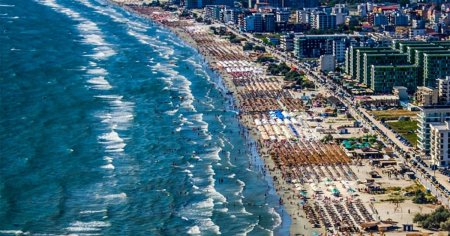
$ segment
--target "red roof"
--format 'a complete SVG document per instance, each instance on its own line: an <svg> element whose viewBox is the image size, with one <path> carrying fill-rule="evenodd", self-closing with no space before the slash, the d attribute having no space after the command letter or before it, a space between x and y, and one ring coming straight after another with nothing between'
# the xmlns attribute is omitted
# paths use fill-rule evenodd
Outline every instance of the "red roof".
<svg viewBox="0 0 450 236"><path fill-rule="evenodd" d="M400 7L397 5L392 5L388 6L377 6L376 8L381 10L384 11L396 10Z"/></svg>

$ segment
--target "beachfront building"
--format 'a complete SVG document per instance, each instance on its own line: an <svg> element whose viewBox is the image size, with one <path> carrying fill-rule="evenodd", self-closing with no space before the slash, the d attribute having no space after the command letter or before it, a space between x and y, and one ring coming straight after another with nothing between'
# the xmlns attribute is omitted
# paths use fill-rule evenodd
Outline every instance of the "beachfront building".
<svg viewBox="0 0 450 236"><path fill-rule="evenodd" d="M319 60L320 70L324 72L334 71L336 66L335 59L336 58L332 55L326 54L327 55L322 55Z"/></svg>
<svg viewBox="0 0 450 236"><path fill-rule="evenodd" d="M206 20L218 21L222 21L222 11L224 7L223 6L215 5L206 5L204 9L205 13L204 15Z"/></svg>
<svg viewBox="0 0 450 236"><path fill-rule="evenodd" d="M438 79L437 81L438 87L437 85L439 98L439 103L444 104L450 104L450 76L446 76L445 78Z"/></svg>
<svg viewBox="0 0 450 236"><path fill-rule="evenodd" d="M430 153L431 161L432 165L435 165L441 167L445 167L450 166L450 153L448 152L449 148L450 138L450 123L448 122L437 124L430 124Z"/></svg>
<svg viewBox="0 0 450 236"><path fill-rule="evenodd" d="M377 52L363 52L359 51L360 55L359 59L361 59L360 64L359 70L357 70L357 79L365 84L369 87L372 87L372 81L376 81L372 77L373 66L386 66L385 69L390 70L389 66L393 66L394 68L399 65L402 71L411 70L405 66L408 66L407 61L407 54L381 54ZM404 85L398 84L398 86L404 86L408 88L411 92L415 91L417 75L414 78L414 84L411 84L411 87L405 83ZM411 68L415 72L412 74L417 74L416 68ZM409 74L404 74L406 77L411 77L407 75ZM398 75L403 74L400 71ZM390 89L383 91L392 91ZM390 74L396 73L391 71ZM413 66L411 63L409 66ZM377 69L382 67L376 67ZM401 80L397 81L401 83ZM384 72L388 73L387 71Z"/></svg>
<svg viewBox="0 0 450 236"><path fill-rule="evenodd" d="M347 50L346 55L347 53L346 59L348 60L347 65L346 73L352 77L354 79L362 83L363 81L363 77L359 77L359 74L363 75L362 74L362 70L363 60L362 56L364 56L363 52L367 52L371 51L380 53L381 52L387 52L384 50L390 50L390 48L388 47L374 47L376 48L366 47L350 46ZM394 52L394 50L391 51Z"/></svg>
<svg viewBox="0 0 450 236"><path fill-rule="evenodd" d="M450 120L450 106L447 105L443 106L435 105L437 106L427 106L419 107L420 111L417 119L418 123L418 147L423 154L428 155L430 154L431 126L433 124L441 124L447 121L448 123Z"/></svg>
<svg viewBox="0 0 450 236"><path fill-rule="evenodd" d="M371 65L371 80L370 87L374 93L378 93L387 94L391 92L395 86L402 86L406 87L408 91L412 92L416 90L417 84L417 68L413 65Z"/></svg>

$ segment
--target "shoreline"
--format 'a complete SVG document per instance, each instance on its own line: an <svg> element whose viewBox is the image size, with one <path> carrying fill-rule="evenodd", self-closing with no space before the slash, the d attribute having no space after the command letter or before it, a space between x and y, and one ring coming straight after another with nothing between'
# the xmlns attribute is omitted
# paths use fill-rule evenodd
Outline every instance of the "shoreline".
<svg viewBox="0 0 450 236"><path fill-rule="evenodd" d="M237 93L237 89L233 84L229 77L224 72L219 70L211 64L216 60L200 50L199 46L191 36L182 29L165 25L163 23L156 21L149 16L138 12L128 6L118 4L112 1L108 1L114 5L121 8L131 13L148 20L159 27L172 33L179 38L184 45L194 50L203 62L202 67L211 78L217 78L217 80L213 80L215 87L219 90L230 107L236 113L241 114L241 110L239 107L239 98L232 95ZM280 175L275 177L268 167L271 166L271 169L276 169L275 165L270 157L264 157L258 152L259 148L257 133L251 132L248 122L236 115L236 120L240 126L240 130L239 134L244 138L247 150L250 154L251 159L255 158L257 162L261 163L264 169L264 173L253 170L261 178L267 183L269 193L284 202L288 202L290 198L280 194L278 189L284 188L277 186L275 179L282 179ZM288 209L285 204L274 204L273 209L282 221L273 229L273 233L280 234L286 233L292 235L304 235L299 231L293 229L293 220L292 216L299 213ZM268 162L272 162L270 165Z"/></svg>
<svg viewBox="0 0 450 236"><path fill-rule="evenodd" d="M187 32L180 28L166 25L153 19L148 15L140 13L130 7L112 2L110 3L140 17L148 20L154 24L174 34L180 39L182 43L194 50L203 62L202 67L211 78L218 78L213 82L218 90L222 93L223 97L230 103L226 105L231 107L237 114L241 114L241 110L239 107L239 98L235 96L237 89L227 74L219 70L212 65L216 60L200 50L199 46L191 36ZM264 174L257 172L260 178L264 179L269 188L269 193L283 202L288 203L292 196L284 194L280 194L280 190L290 188L274 180L282 178L281 174L274 175L275 164L269 156L265 157L258 152L260 146L258 142L258 136L255 132L251 132L250 123L236 114L236 118L241 130L240 135L245 139L247 151L250 153L250 158L254 159L263 164L264 170ZM281 220L280 224L273 229L273 233L280 234L287 232L290 235L304 235L305 231L300 230L301 227L296 227L293 229L294 224L293 219L293 215L301 215L295 210L296 206L286 207L286 204L274 204L274 210Z"/></svg>

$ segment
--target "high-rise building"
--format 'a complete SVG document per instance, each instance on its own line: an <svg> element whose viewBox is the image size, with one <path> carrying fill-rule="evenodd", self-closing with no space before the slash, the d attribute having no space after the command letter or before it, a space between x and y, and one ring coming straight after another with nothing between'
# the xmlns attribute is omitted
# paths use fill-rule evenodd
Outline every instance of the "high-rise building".
<svg viewBox="0 0 450 236"><path fill-rule="evenodd" d="M424 86L432 88L436 86L436 79L450 75L450 44L444 41L435 41L431 42L417 41L394 41L392 47L350 47L346 53L346 73L350 75L354 79L361 83L365 83L368 87L372 87L372 69L379 70L383 69L382 73L387 74L388 70L395 69L396 64L400 70L411 70L411 74L406 74L407 78L403 80L405 84L398 84L396 85L408 87L408 92L414 92L414 80L417 86ZM383 77L380 70L375 77L379 79ZM395 73L389 72L393 75L401 75L402 72ZM387 88L381 90L375 89L375 91L387 91ZM371 68L373 64L376 68ZM417 78L409 78L414 76Z"/></svg>
<svg viewBox="0 0 450 236"><path fill-rule="evenodd" d="M421 151L423 153L428 155L430 153L430 149L431 143L430 145L431 135L431 125L438 125L443 123L447 121L448 123L450 120L450 106L425 106L419 107L420 111L417 119L418 121L418 147Z"/></svg>
<svg viewBox="0 0 450 236"><path fill-rule="evenodd" d="M363 4L359 4L357 7L358 13L360 17L366 17L367 15L367 8L366 4L362 3Z"/></svg>
<svg viewBox="0 0 450 236"><path fill-rule="evenodd" d="M391 53L385 52L387 53L381 53L372 51L364 52L358 51L359 55L358 59L362 60L356 63L359 63L359 68L360 68L357 72L356 79L360 80L369 87L373 86L372 85L372 71L375 69L370 66L390 66L403 65L403 66L407 65L407 54ZM396 83L395 87L396 86L404 86L410 89L411 87L404 85L400 85ZM417 81L417 76L414 79L415 82L413 86L417 86L416 79ZM384 67L386 71L390 67ZM406 67L402 67L403 70L406 70ZM387 71L383 72L387 74ZM389 72L392 74L395 72ZM412 92L415 90L409 90ZM414 73L417 74L417 72Z"/></svg>
<svg viewBox="0 0 450 236"><path fill-rule="evenodd" d="M315 12L313 16L313 21L312 28L319 30L324 30L335 29L336 27L336 15L328 14L324 12Z"/></svg>
<svg viewBox="0 0 450 236"><path fill-rule="evenodd" d="M388 19L386 15L379 13L378 13L373 16L373 25L376 26L380 26L387 25L388 23Z"/></svg>
<svg viewBox="0 0 450 236"><path fill-rule="evenodd" d="M253 15L249 15L244 18L244 28L243 30L247 32L254 32L255 30L255 16Z"/></svg>
<svg viewBox="0 0 450 236"><path fill-rule="evenodd" d="M349 11L345 4L336 4L332 9L332 14L336 16L336 25L340 25L345 23L345 17L349 15Z"/></svg>
<svg viewBox="0 0 450 236"><path fill-rule="evenodd" d="M401 13L395 13L394 16L394 21L394 25L399 26L407 26L409 24L409 20L408 16Z"/></svg>
<svg viewBox="0 0 450 236"><path fill-rule="evenodd" d="M254 32L263 32L264 28L263 21L263 17L261 13L255 13L253 14L254 18Z"/></svg>
<svg viewBox="0 0 450 236"><path fill-rule="evenodd" d="M275 25L276 27L275 20L275 15L272 13L265 13L264 15L263 13L264 32L274 32L275 30Z"/></svg>
<svg viewBox="0 0 450 236"><path fill-rule="evenodd" d="M290 13L291 14L289 10L287 9L281 9L276 11L276 21L279 22L288 22L290 17Z"/></svg>
<svg viewBox="0 0 450 236"><path fill-rule="evenodd" d="M298 35L294 40L294 55L298 58L317 58L325 54L330 54L336 56L337 61L340 62L343 57L345 60L345 52L346 48L350 46L352 41L356 39L361 40L365 40L366 36L357 35L335 34L330 35Z"/></svg>
<svg viewBox="0 0 450 236"><path fill-rule="evenodd" d="M431 164L440 167L446 167L450 166L450 153L448 152L449 148L450 138L450 122L443 122L445 123L433 124L430 125L430 148Z"/></svg>
<svg viewBox="0 0 450 236"><path fill-rule="evenodd" d="M406 87L410 91L414 91L417 87L417 68L413 65L371 65L371 81L370 88L376 93L380 93L384 94L391 93L392 89L397 86L402 86Z"/></svg>
<svg viewBox="0 0 450 236"><path fill-rule="evenodd" d="M320 66L320 70L325 72L334 71L335 69L336 64L335 61L335 57L332 55L327 54L325 55L320 56L319 62Z"/></svg>
<svg viewBox="0 0 450 236"><path fill-rule="evenodd" d="M450 75L450 52L444 53L437 53L427 52L423 54L423 81L423 85L430 87L436 87L436 80L445 76Z"/></svg>
<svg viewBox="0 0 450 236"><path fill-rule="evenodd" d="M306 24L311 25L312 23L311 11L309 10L297 10L296 13L296 23Z"/></svg>
<svg viewBox="0 0 450 236"><path fill-rule="evenodd" d="M286 35L281 35L280 40L280 45L281 49L287 52L292 51L293 51L294 47L294 34L284 34Z"/></svg>
<svg viewBox="0 0 450 236"><path fill-rule="evenodd" d="M223 8L223 6L215 5L208 5L206 6L205 7L205 19L216 21L220 21L222 17L221 16L221 12Z"/></svg>
<svg viewBox="0 0 450 236"><path fill-rule="evenodd" d="M438 85L437 85L439 97L439 102L442 104L450 104L450 76L446 76L445 78L438 79L437 82Z"/></svg>
<svg viewBox="0 0 450 236"><path fill-rule="evenodd" d="M337 62L343 62L345 59L345 53L347 45L346 39L335 39L337 40L333 40L333 55L334 55Z"/></svg>

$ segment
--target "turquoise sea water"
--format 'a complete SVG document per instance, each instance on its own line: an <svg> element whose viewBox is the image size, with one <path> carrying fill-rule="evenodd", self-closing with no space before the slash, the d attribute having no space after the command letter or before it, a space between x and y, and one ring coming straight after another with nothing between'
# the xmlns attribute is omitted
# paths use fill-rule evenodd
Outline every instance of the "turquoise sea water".
<svg viewBox="0 0 450 236"><path fill-rule="evenodd" d="M221 233L225 235L247 234L252 235L287 234L289 219L278 205L278 199L261 172L261 161L251 155L229 102L217 88L219 80L206 68L202 59L194 50L183 43L173 34L147 20L140 18L106 2L91 0L48 0L30 1L0 0L0 235L28 232L33 235L45 234L112 235L173 235L198 234L211 235Z"/></svg>

